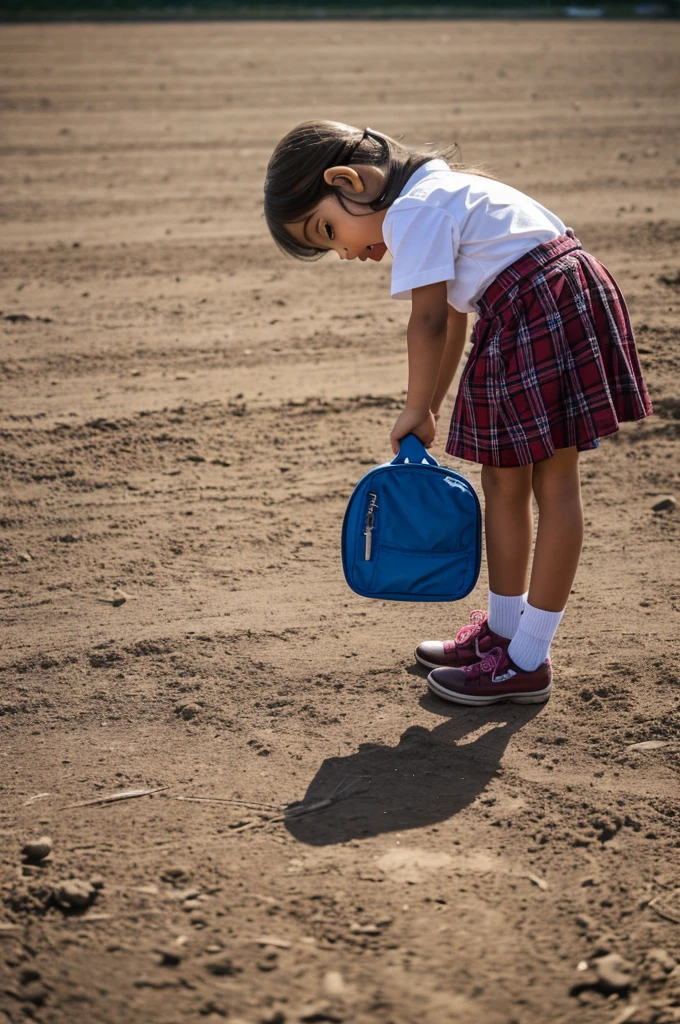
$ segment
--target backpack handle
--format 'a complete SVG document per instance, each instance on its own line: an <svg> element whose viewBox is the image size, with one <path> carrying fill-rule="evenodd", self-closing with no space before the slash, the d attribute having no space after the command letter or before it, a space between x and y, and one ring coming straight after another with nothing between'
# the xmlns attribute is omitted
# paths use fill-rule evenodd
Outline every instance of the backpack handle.
<svg viewBox="0 0 680 1024"><path fill-rule="evenodd" d="M399 451L391 463L392 465L409 464L426 464L434 466L439 466L438 461L431 455L428 452L420 440L413 434L409 434L401 439Z"/></svg>

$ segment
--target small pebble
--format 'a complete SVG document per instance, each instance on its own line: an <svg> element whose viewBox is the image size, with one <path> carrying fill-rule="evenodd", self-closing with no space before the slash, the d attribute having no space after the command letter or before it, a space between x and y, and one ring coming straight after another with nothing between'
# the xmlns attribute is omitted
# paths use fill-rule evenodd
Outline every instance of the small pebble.
<svg viewBox="0 0 680 1024"><path fill-rule="evenodd" d="M95 888L88 882L77 879L71 879L59 884L55 893L57 901L65 908L78 909L82 909L88 906L93 900L96 894Z"/></svg>
<svg viewBox="0 0 680 1024"><path fill-rule="evenodd" d="M19 974L19 979L22 985L28 984L35 981L39 981L41 979L41 975L39 971L32 967L23 967Z"/></svg>
<svg viewBox="0 0 680 1024"><path fill-rule="evenodd" d="M279 1009L273 1009L265 1012L258 1017L258 1024L285 1024L287 1019L283 1010Z"/></svg>
<svg viewBox="0 0 680 1024"><path fill-rule="evenodd" d="M266 973L277 969L278 965L278 953L275 951L270 951L263 956L257 963L256 965L259 970Z"/></svg>
<svg viewBox="0 0 680 1024"><path fill-rule="evenodd" d="M653 512L674 511L676 507L676 499L671 496L665 496L657 501L652 507Z"/></svg>
<svg viewBox="0 0 680 1024"><path fill-rule="evenodd" d="M200 890L196 888L189 888L185 889L171 891L166 894L166 899L175 902L181 902L195 900L200 894Z"/></svg>
<svg viewBox="0 0 680 1024"><path fill-rule="evenodd" d="M330 970L324 975L322 984L324 992L329 998L343 998L347 992L347 986L341 973L335 970Z"/></svg>
<svg viewBox="0 0 680 1024"><path fill-rule="evenodd" d="M230 1012L224 1000L212 998L204 1002L199 1008L199 1013L202 1019L204 1018L212 1024L216 1024L230 1016ZM244 1024L243 1018L239 1018L234 1021L234 1024Z"/></svg>
<svg viewBox="0 0 680 1024"><path fill-rule="evenodd" d="M199 705L191 702L183 707L180 712L182 719L187 720L191 720L197 716L200 713L201 709Z"/></svg>
<svg viewBox="0 0 680 1024"><path fill-rule="evenodd" d="M213 975L218 977L231 976L239 972L235 966L231 958L223 955L211 959L205 962L204 966L207 971Z"/></svg>
<svg viewBox="0 0 680 1024"><path fill-rule="evenodd" d="M180 964L182 959L182 955L176 948L164 947L158 947L155 951L159 958L159 964L162 966L176 966Z"/></svg>
<svg viewBox="0 0 680 1024"><path fill-rule="evenodd" d="M633 966L616 953L610 953L595 960L592 965L597 975L600 989L607 994L626 992L632 985L634 981L633 974Z"/></svg>
<svg viewBox="0 0 680 1024"><path fill-rule="evenodd" d="M180 864L172 864L165 868L160 876L163 881L173 881L187 878L190 874L190 870L186 865Z"/></svg>
<svg viewBox="0 0 680 1024"><path fill-rule="evenodd" d="M193 899L188 899L183 903L182 910L185 912L190 913L194 911L202 909L201 901L191 898Z"/></svg>
<svg viewBox="0 0 680 1024"><path fill-rule="evenodd" d="M51 854L53 847L53 842L51 838L47 836L43 836L36 840L27 842L22 848L22 854L25 859L32 863L38 863L42 861Z"/></svg>
<svg viewBox="0 0 680 1024"><path fill-rule="evenodd" d="M373 924L362 925L357 922L350 924L350 932L361 935L374 936L380 935L382 930L377 926Z"/></svg>
<svg viewBox="0 0 680 1024"><path fill-rule="evenodd" d="M672 955L662 948L653 948L648 951L645 959L646 973L650 980L657 981L663 981L677 967L677 963Z"/></svg>
<svg viewBox="0 0 680 1024"><path fill-rule="evenodd" d="M304 1022L324 1021L333 1022L342 1022L344 1018L328 1001L319 1001L303 1007L298 1016L299 1021Z"/></svg>
<svg viewBox="0 0 680 1024"><path fill-rule="evenodd" d="M289 949L291 946L291 942L271 935L264 935L255 940L259 946L269 946L282 949Z"/></svg>
<svg viewBox="0 0 680 1024"><path fill-rule="evenodd" d="M46 987L40 981L34 981L24 986L22 993L22 999L34 1004L34 1006L40 1007L44 1005L48 995Z"/></svg>

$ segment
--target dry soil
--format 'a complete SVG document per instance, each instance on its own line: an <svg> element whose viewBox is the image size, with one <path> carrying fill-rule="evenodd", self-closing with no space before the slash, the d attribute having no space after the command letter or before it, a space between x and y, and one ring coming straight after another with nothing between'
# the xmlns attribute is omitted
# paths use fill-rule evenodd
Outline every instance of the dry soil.
<svg viewBox="0 0 680 1024"><path fill-rule="evenodd" d="M679 490L678 23L460 22L323 23L14 26L0 31L0 202L3 641L0 705L0 1021L52 1024L292 1024L329 1021L353 1024L667 1024L680 1020L678 739L679 511L652 507ZM471 597L455 606L372 603L350 593L340 572L339 535L345 502L359 475L388 456L388 434L405 388L405 305L389 300L389 265L296 264L274 249L261 216L261 184L270 149L290 125L316 115L379 128L416 144L457 141L467 163L480 164L554 209L614 272L627 296L656 413L582 458L588 536L574 591L553 649L556 685L547 706L465 709L430 698L411 652L421 638L451 635L485 599L485 573ZM46 833L54 841L51 856L38 865L22 861L21 845ZM81 804L139 788L158 793L102 805ZM479 486L478 467L456 464Z"/></svg>

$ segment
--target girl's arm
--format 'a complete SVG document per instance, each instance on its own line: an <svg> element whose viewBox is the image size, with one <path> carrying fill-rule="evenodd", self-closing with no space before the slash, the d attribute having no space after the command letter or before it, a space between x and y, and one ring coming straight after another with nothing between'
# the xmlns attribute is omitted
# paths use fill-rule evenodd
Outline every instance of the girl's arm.
<svg viewBox="0 0 680 1024"><path fill-rule="evenodd" d="M466 340L468 320L467 314L460 312L449 305L446 342L442 358L438 377L431 404L432 413L437 417L442 403L447 395L460 361Z"/></svg>
<svg viewBox="0 0 680 1024"><path fill-rule="evenodd" d="M434 438L436 426L431 406L442 367L442 358L447 340L448 308L446 282L441 282L412 290L412 308L407 331L408 363L408 386L406 406L396 423L390 435L392 450L397 454L400 440L409 433L414 433L426 445L430 445Z"/></svg>

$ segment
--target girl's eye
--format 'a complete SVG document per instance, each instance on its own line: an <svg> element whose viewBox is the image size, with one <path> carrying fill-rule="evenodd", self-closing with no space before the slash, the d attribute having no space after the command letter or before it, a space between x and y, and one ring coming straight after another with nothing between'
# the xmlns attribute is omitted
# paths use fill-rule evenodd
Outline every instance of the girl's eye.
<svg viewBox="0 0 680 1024"><path fill-rule="evenodd" d="M324 229L329 239L332 240L334 236L332 227L331 227L328 223L324 224Z"/></svg>

